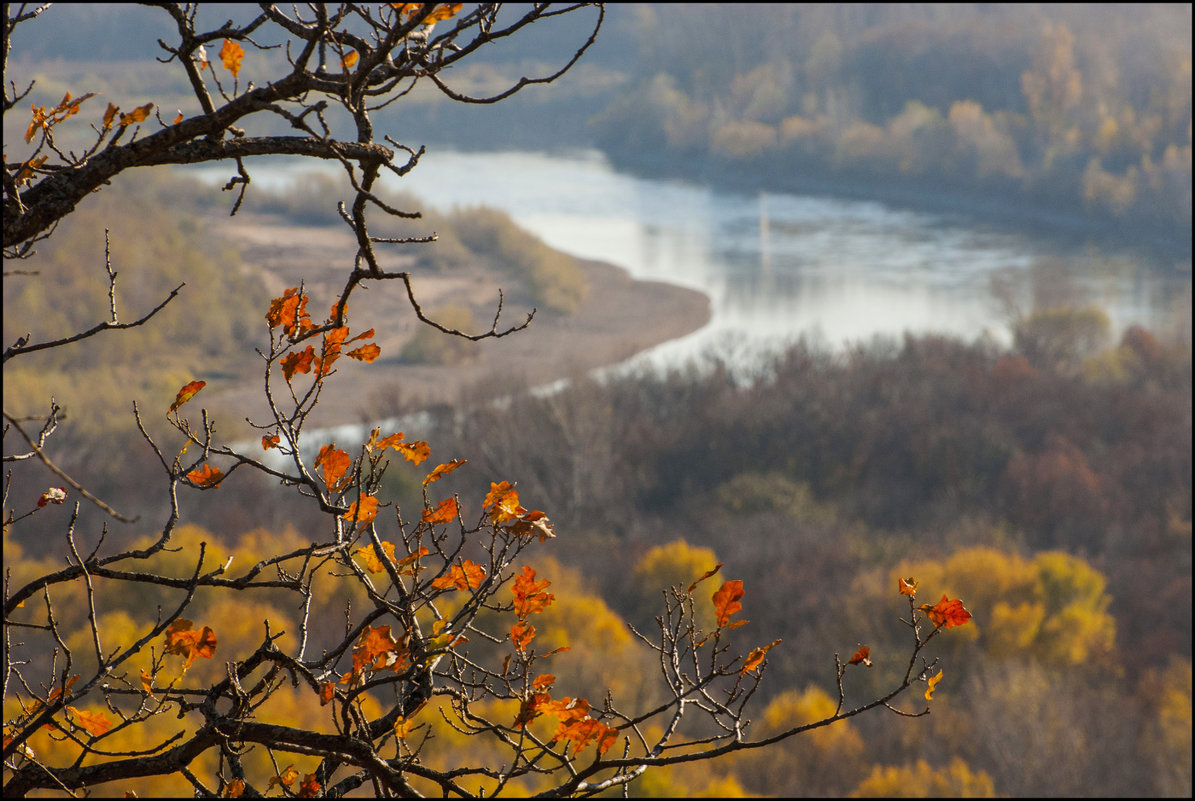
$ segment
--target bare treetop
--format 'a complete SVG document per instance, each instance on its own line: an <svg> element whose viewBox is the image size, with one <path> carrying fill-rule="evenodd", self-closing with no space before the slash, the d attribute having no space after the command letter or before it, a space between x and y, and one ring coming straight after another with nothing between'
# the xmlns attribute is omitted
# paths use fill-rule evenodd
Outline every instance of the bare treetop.
<svg viewBox="0 0 1195 801"><path fill-rule="evenodd" d="M378 274L362 214L370 202L392 214L403 214L380 201L370 190L382 169L401 176L415 166L422 152L384 136L390 147L377 142L370 114L409 93L420 80L429 81L451 99L467 103L494 103L530 85L549 83L563 75L595 41L605 10L596 6L592 32L568 61L551 74L522 77L502 92L476 97L456 90L443 72L457 62L546 18L576 12L588 3L555 8L537 3L516 17L499 4L482 4L462 14L461 4L384 4L376 9L350 3L331 8L321 4L286 11L274 4L260 4L258 16L242 26L230 20L212 31L196 29L197 5L153 4L172 17L179 33L176 42L160 41L163 63L183 66L199 111L169 119L151 105L123 114L111 103L101 122L92 121L96 139L79 154L55 146L53 126L81 112L82 102L94 96L66 97L54 110L36 109L25 140L35 148L21 161L4 165L4 256L22 257L87 195L127 168L170 164L191 164L229 159L235 161L238 173L228 187L240 186L237 208L251 179L243 159L263 155L294 155L340 160L358 193L348 222L356 227L365 263ZM290 70L272 81L240 75L246 52L283 48ZM247 137L243 127L249 118L262 114L282 118L296 135ZM3 43L5 70L14 28L39 16L43 8L10 10L6 16ZM354 129L354 139L336 139L329 116L336 108L348 113ZM7 85L3 106L6 114L30 93L32 86ZM396 151L406 156L396 164Z"/></svg>

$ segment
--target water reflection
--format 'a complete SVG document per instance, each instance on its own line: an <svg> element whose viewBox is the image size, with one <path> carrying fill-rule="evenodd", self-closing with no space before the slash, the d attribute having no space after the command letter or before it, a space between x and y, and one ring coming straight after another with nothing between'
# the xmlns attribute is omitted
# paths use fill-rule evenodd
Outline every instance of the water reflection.
<svg viewBox="0 0 1195 801"><path fill-rule="evenodd" d="M712 322L700 333L661 347L656 356L674 360L730 336L773 343L816 332L830 345L911 331L955 334L971 339L985 332L1006 342L1010 315L1052 305L1094 303L1105 307L1117 330L1137 322L1154 328L1167 326L1174 312L1174 297L1190 297L1190 274L1156 269L1131 249L1113 253L1059 245L1032 234L977 225L973 221L887 206L877 202L784 194L724 191L681 181L641 178L614 171L597 151L556 154L520 153L463 153L432 148L399 188L413 193L430 206L445 209L483 204L501 209L552 246L581 257L604 260L627 268L636 278L665 281L701 290L711 297ZM253 167L254 182L279 185L310 164Z"/></svg>

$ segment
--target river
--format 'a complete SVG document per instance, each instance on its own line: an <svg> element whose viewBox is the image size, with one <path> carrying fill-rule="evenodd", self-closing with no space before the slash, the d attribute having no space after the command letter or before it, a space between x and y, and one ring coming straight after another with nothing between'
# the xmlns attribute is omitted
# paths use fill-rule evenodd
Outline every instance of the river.
<svg viewBox="0 0 1195 801"><path fill-rule="evenodd" d="M1011 314L1051 305L1099 305L1109 314L1114 334L1135 323L1162 332L1190 324L1191 264L1163 264L1134 246L1084 245L959 214L933 213L873 201L780 193L734 191L686 181L641 177L615 170L598 150L559 152L464 152L445 147L429 147L419 166L393 187L413 193L429 206L440 209L485 205L498 208L558 250L623 266L636 278L669 282L703 291L711 298L711 323L693 335L668 343L636 358L671 364L688 359L711 345L771 348L804 334L834 348L882 335L936 332L972 339L985 334L1007 343ZM249 164L254 181L273 187L285 186L299 171L340 171L339 166L307 161ZM227 180L228 167L204 167L189 171L213 182Z"/></svg>

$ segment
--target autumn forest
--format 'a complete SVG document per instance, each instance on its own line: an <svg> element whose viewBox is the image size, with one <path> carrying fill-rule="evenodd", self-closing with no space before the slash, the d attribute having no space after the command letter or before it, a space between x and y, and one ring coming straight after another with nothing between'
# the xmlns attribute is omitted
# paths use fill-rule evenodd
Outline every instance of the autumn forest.
<svg viewBox="0 0 1195 801"><path fill-rule="evenodd" d="M257 566L286 553L321 559L329 525L425 532L407 554L362 538L297 601L286 572L234 597L217 582L187 589L187 611L154 652L187 665L125 691L144 708L176 682L220 687L233 660L260 653L263 622L281 647L333 648L378 599L371 583L416 587L431 548L445 565L425 587L436 599L403 634L368 627L337 675L279 681L254 712L300 731L325 732L340 703L346 729L383 719L394 763L423 743L409 790L438 793L460 765L486 766L458 787L521 794L552 790L559 774L493 775L516 729L587 761L618 758L628 723L603 707L603 697L648 710L667 706L675 689L660 651L643 639L690 603L699 654L740 653L727 706L749 685L748 732L757 740L836 716L843 695L878 699L910 665L907 619L919 609L934 635L926 680L885 708L706 762L654 766L627 784L630 796L1190 796L1192 784L1192 368L1190 330L1115 329L1102 308L1046 304L1009 317L1009 343L920 333L835 346L809 338L778 346L748 367L730 343L683 367L570 377L547 393L516 372L490 374L451 403L417 404L403 383L404 368L455 369L487 345L422 327L393 352L372 343L388 322L356 294L350 334L346 294L281 284L216 232L235 199L169 168L130 171L82 202L4 281L4 346L86 330L107 316L117 264L122 314L139 317L184 283L183 299L144 325L15 359L4 367L5 421L37 415L51 395L60 406L53 465L138 521L124 524L46 493L64 483L40 464L6 478L4 566L10 590L87 561L89 549L147 549L146 572L184 582L121 583L103 572L31 596L62 638L31 660L57 678L63 652L75 654L71 674L100 670L96 654L143 637L203 565ZM1106 37L1073 7L990 8L773 6L740 10L651 5L615 15L575 74L493 113L495 136L515 135L509 115L564 113L621 167L670 174L694 164L705 179L793 189L800 181L882 186L911 195L984 196L1185 245L1188 276L1191 205L1190 8L1110 9L1119 35ZM548 248L495 209L469 208L386 222L386 237L440 236L402 263L409 274L444 277L482 269L504 288L502 325L532 306L542 318L510 336L535 338L537 322L574 315L590 292L573 257ZM220 393L260 385L274 368L271 404L315 405L321 393L349 396L344 424L402 423L363 442L310 441L308 484L289 482L260 454L286 450L285 425L254 428ZM431 694L382 717L400 691L369 683L396 662L418 664L417 627L430 652L517 672L533 648L542 657L521 695L476 697L464 715L453 696ZM363 222L348 183L306 176L290 192L251 188L244 213L318 230ZM269 794L316 795L325 751L196 756L194 771L269 776ZM189 794L199 781L178 772L97 783L96 793ZM173 713L121 731L111 750L124 756L151 753L171 737ZM90 122L99 132L172 122L103 116L116 84L50 126ZM85 736L61 722L27 739L37 759L70 761ZM467 16L458 6L406 4L388 24L442 30ZM682 720L666 753L689 754L720 735L725 716ZM513 542L526 549L495 607L471 599ZM446 328L485 332L492 307L463 301L431 315ZM250 469L203 437L213 419L220 442L249 442L268 469ZM403 108L450 125L462 111L415 91ZM379 209L418 207L397 180L368 193ZM26 99L5 117L7 144L31 130ZM228 82L239 75L216 41L204 70ZM373 368L392 376L379 391L355 392L353 377ZM474 520L493 535L450 544L447 532ZM492 61L495 75L526 68L525 52ZM71 689L65 680L31 695L47 705ZM5 697L6 748L12 720L33 714ZM128 96L175 108L129 78ZM500 718L507 740L470 736ZM176 520L169 548L156 550L163 519ZM97 701L70 719L89 732ZM635 720L654 739L671 724ZM5 459L26 442L6 432ZM59 63L52 81L84 77ZM465 671L464 689L491 686ZM1126 53L1153 41L1152 58ZM155 455L145 427L166 443Z"/></svg>

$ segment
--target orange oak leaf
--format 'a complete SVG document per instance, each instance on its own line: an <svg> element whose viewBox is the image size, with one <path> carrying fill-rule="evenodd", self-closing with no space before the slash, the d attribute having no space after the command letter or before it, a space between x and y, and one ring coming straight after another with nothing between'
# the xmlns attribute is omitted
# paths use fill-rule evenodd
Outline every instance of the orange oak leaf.
<svg viewBox="0 0 1195 801"><path fill-rule="evenodd" d="M341 480L346 475L352 464L352 460L348 453L336 448L334 442L322 447L315 461L314 465L323 472L325 482L330 490L336 488Z"/></svg>
<svg viewBox="0 0 1195 801"><path fill-rule="evenodd" d="M463 459L458 459L445 464L439 465L430 472L424 479L422 483L425 487L430 484L449 474L464 464L468 461Z"/></svg>
<svg viewBox="0 0 1195 801"><path fill-rule="evenodd" d="M426 441L417 441L409 443L398 443L393 446L395 450L402 454L406 460L416 465L420 464L430 456L430 447Z"/></svg>
<svg viewBox="0 0 1195 801"><path fill-rule="evenodd" d="M433 587L440 589L454 588L461 591L480 586L486 576L484 567L466 559L462 564L455 564L451 565L448 573L432 581Z"/></svg>
<svg viewBox="0 0 1195 801"><path fill-rule="evenodd" d="M341 353L341 347L349 333L349 328L342 326L331 330L324 334L322 347L321 356L315 363L317 375L322 378L330 373L332 364L338 359Z"/></svg>
<svg viewBox="0 0 1195 801"><path fill-rule="evenodd" d="M742 605L738 602L745 594L741 580L726 581L722 586L713 596L718 625L719 629L728 626L731 616L742 609ZM742 625L747 621L737 621L732 628Z"/></svg>
<svg viewBox="0 0 1195 801"><path fill-rule="evenodd" d="M358 501L352 502L348 511L341 517L350 522L358 522L364 525L371 523L376 517L379 500L375 497L369 496L363 496L360 500L360 505L358 509Z"/></svg>
<svg viewBox="0 0 1195 801"><path fill-rule="evenodd" d="M863 664L867 667L872 667L872 662L870 658L869 647L860 645L855 653L849 661L848 664Z"/></svg>
<svg viewBox="0 0 1195 801"><path fill-rule="evenodd" d="M23 163L14 180L18 186L28 182L31 182L36 170L40 169L48 159L48 155L42 155L42 156L31 159Z"/></svg>
<svg viewBox="0 0 1195 801"><path fill-rule="evenodd" d="M513 485L506 481L498 483L491 482L490 489L485 498L483 504L484 508L488 508L496 503L507 493L513 489Z"/></svg>
<svg viewBox="0 0 1195 801"><path fill-rule="evenodd" d="M191 471L187 473L187 478L198 486L206 488L214 488L218 486L219 482L223 479L224 475L219 468L215 468L210 465L205 465L200 468Z"/></svg>
<svg viewBox="0 0 1195 801"><path fill-rule="evenodd" d="M356 360L371 363L380 355L380 347L372 342L364 345L346 353L345 355Z"/></svg>
<svg viewBox="0 0 1195 801"><path fill-rule="evenodd" d="M262 437L262 446L263 450L267 450L279 447L281 439L279 435L267 435Z"/></svg>
<svg viewBox="0 0 1195 801"><path fill-rule="evenodd" d="M491 520L496 524L504 523L526 512L519 504L518 494L513 485L508 482L504 481L500 483L491 483L491 487L484 500L483 508L490 510Z"/></svg>
<svg viewBox="0 0 1195 801"><path fill-rule="evenodd" d="M225 39L219 53L223 66L231 72L235 77L238 75L244 55L244 49L237 43L229 39Z"/></svg>
<svg viewBox="0 0 1195 801"><path fill-rule="evenodd" d="M108 731L113 724L104 713L91 713L80 710L72 706L65 707L77 718L76 723L91 735L97 737L102 735Z"/></svg>
<svg viewBox="0 0 1195 801"><path fill-rule="evenodd" d="M319 694L321 706L325 706L333 700L335 691L335 684L332 682L325 682L319 685Z"/></svg>
<svg viewBox="0 0 1195 801"><path fill-rule="evenodd" d="M341 60L341 66L345 68L351 68L356 64L359 58L359 54L355 51L349 51Z"/></svg>
<svg viewBox="0 0 1195 801"><path fill-rule="evenodd" d="M301 798L314 798L319 796L322 786L318 781L315 775L306 775L301 783L298 795Z"/></svg>
<svg viewBox="0 0 1195 801"><path fill-rule="evenodd" d="M768 645L753 649L748 655L740 672L741 674L745 674L760 667L768 651L780 643L782 639L777 639Z"/></svg>
<svg viewBox="0 0 1195 801"><path fill-rule="evenodd" d="M151 695L153 694L152 686L153 684L153 676L145 671L143 669L140 673L141 684L146 694Z"/></svg>
<svg viewBox="0 0 1195 801"><path fill-rule="evenodd" d="M176 125L184 120L184 116L180 108L179 109L176 117L172 122L173 125Z"/></svg>
<svg viewBox="0 0 1195 801"><path fill-rule="evenodd" d="M423 556L428 554L430 550L425 546L421 546L418 551L398 561L399 570L399 574L415 576L421 568L418 560Z"/></svg>
<svg viewBox="0 0 1195 801"><path fill-rule="evenodd" d="M550 695L546 693L536 693L527 698L522 701L519 712L513 725L517 728L522 728L541 714L540 710L543 705L551 701Z"/></svg>
<svg viewBox="0 0 1195 801"><path fill-rule="evenodd" d="M184 385L178 392L175 400L168 409L168 414L174 411L194 397L207 383L204 381L196 380Z"/></svg>
<svg viewBox="0 0 1195 801"><path fill-rule="evenodd" d="M297 286L286 289L281 297L273 299L267 312L266 317L270 329L281 326L288 337L294 337L298 334L315 328L306 309L308 298Z"/></svg>
<svg viewBox="0 0 1195 801"><path fill-rule="evenodd" d="M122 127L145 121L148 117L154 105L153 103L148 103L126 114L121 114L118 125Z"/></svg>
<svg viewBox="0 0 1195 801"><path fill-rule="evenodd" d="M450 3L438 5L424 20L423 24L427 25L441 20L445 20L453 17L459 12L463 5L462 3Z"/></svg>
<svg viewBox="0 0 1195 801"><path fill-rule="evenodd" d="M433 524L446 524L451 522L457 515L458 508L456 498L448 498L438 504L434 510L430 509L425 509L422 514L422 521L428 523Z"/></svg>
<svg viewBox="0 0 1195 801"><path fill-rule="evenodd" d="M716 574L722 566L723 562L717 562L715 567L705 573L698 579L688 586L687 591L688 593L692 593L695 588L704 580Z"/></svg>
<svg viewBox="0 0 1195 801"><path fill-rule="evenodd" d="M513 534L524 536L538 536L541 543L550 538L555 538L555 532L545 513L538 510L524 511L513 519L508 529Z"/></svg>
<svg viewBox="0 0 1195 801"><path fill-rule="evenodd" d="M914 596L917 588L917 581L912 577L907 578L898 578L898 590L900 594L912 597Z"/></svg>
<svg viewBox="0 0 1195 801"><path fill-rule="evenodd" d="M511 627L510 633L512 643L518 651L524 652L527 646L535 636L536 631L534 626L521 620Z"/></svg>
<svg viewBox="0 0 1195 801"><path fill-rule="evenodd" d="M243 796L246 787L244 779L233 779L227 784L223 793L224 797L238 798Z"/></svg>
<svg viewBox="0 0 1195 801"><path fill-rule="evenodd" d="M394 725L394 734L400 739L405 739L415 727L415 722L402 716L398 716Z"/></svg>
<svg viewBox="0 0 1195 801"><path fill-rule="evenodd" d="M103 118L103 129L106 130L110 129L119 111L119 107L110 102L109 103ZM31 137L30 137L26 139L27 143Z"/></svg>
<svg viewBox="0 0 1195 801"><path fill-rule="evenodd" d="M585 748L590 742L597 740L599 753L605 753L613 744L617 737L617 730L591 717L586 716L576 720L562 722L553 737L553 741L569 740L575 744L575 749L578 753Z"/></svg>
<svg viewBox="0 0 1195 801"><path fill-rule="evenodd" d="M939 672L934 676L927 678L928 689L925 692L925 697L927 701L932 700L937 685L941 679L943 674L940 669Z"/></svg>
<svg viewBox="0 0 1195 801"><path fill-rule="evenodd" d="M379 557L376 546L372 545L361 548L354 552L354 556L360 556L364 561L367 570L374 573L385 571L385 566L383 562ZM384 541L381 544L384 552L391 562L397 562L395 555L395 544Z"/></svg>
<svg viewBox="0 0 1195 801"><path fill-rule="evenodd" d="M377 450L383 450L389 447L392 447L403 441L404 435L402 432L395 433L379 439L380 429L375 428L371 432L370 440L366 444L366 450L370 452Z"/></svg>
<svg viewBox="0 0 1195 801"><path fill-rule="evenodd" d="M589 715L590 706L587 700L583 698L573 698L567 696L558 700L550 699L540 705L540 713L554 716L563 722L579 720Z"/></svg>
<svg viewBox="0 0 1195 801"><path fill-rule="evenodd" d="M353 671L340 679L344 683L352 684L353 677L362 677L366 670L378 670L389 668L399 671L405 668L408 653L405 634L401 643L391 633L389 625L376 627L368 627L360 636L353 650Z"/></svg>
<svg viewBox="0 0 1195 801"><path fill-rule="evenodd" d="M267 791L271 789L277 784L279 784L289 788L299 776L298 771L292 763L286 767L281 773L271 778L268 786Z"/></svg>
<svg viewBox="0 0 1195 801"><path fill-rule="evenodd" d="M47 116L44 106L40 107L34 104L30 104L33 111L32 120L26 132L24 141L29 144L35 135L38 128L48 129Z"/></svg>
<svg viewBox="0 0 1195 801"><path fill-rule="evenodd" d="M541 674L532 683L533 688L540 691L545 691L553 685L556 679L556 677L552 674Z"/></svg>
<svg viewBox="0 0 1195 801"><path fill-rule="evenodd" d="M301 352L292 352L286 355L281 361L284 378L288 383L292 381L293 377L296 373L305 374L310 372L316 360L313 347L309 345Z"/></svg>
<svg viewBox="0 0 1195 801"><path fill-rule="evenodd" d="M922 604L919 609L925 612L936 627L946 626L947 629L963 625L971 620L971 615L964 607L960 599L949 600L945 593L936 605Z"/></svg>
<svg viewBox="0 0 1195 801"><path fill-rule="evenodd" d="M166 633L167 644L164 653L185 656L184 671L188 669L197 657L210 658L214 655L217 645L217 640L213 631L207 625L201 630L192 629L193 624L190 620L179 618L171 624Z"/></svg>
<svg viewBox="0 0 1195 801"><path fill-rule="evenodd" d="M550 580L535 581L536 571L528 566L524 566L520 574L516 576L512 585L512 593L514 597L514 606L516 614L520 619L525 619L528 615L541 611L551 604L555 599L554 594L542 592L545 588L551 584Z"/></svg>
<svg viewBox="0 0 1195 801"><path fill-rule="evenodd" d="M65 684L65 693L68 694L72 691L74 684L81 678L81 674L74 674ZM55 701L64 694L64 688L60 686L53 689L48 696L48 701Z"/></svg>

